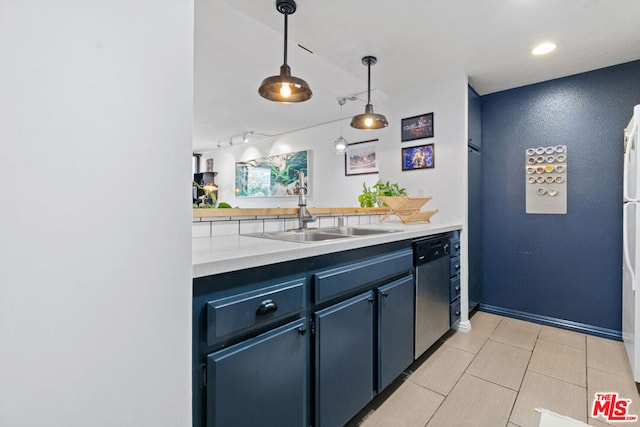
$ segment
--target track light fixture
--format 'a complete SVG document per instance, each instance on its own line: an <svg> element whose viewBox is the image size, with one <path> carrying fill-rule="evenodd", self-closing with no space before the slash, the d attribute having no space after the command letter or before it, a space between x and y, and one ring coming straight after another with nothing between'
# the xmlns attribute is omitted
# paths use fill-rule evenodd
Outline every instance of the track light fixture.
<svg viewBox="0 0 640 427"><path fill-rule="evenodd" d="M377 62L377 58L372 56L366 56L362 58L362 63L368 67L368 88L367 92L368 96L364 114L360 114L353 117L350 126L357 129L380 129L388 126L388 121L384 115L374 113L370 98L371 86L371 65L375 65Z"/></svg>
<svg viewBox="0 0 640 427"><path fill-rule="evenodd" d="M261 97L272 101L292 103L305 101L311 98L312 92L306 81L291 75L291 70L287 62L288 17L296 11L296 4L294 0L276 0L276 9L284 15L284 62L280 69L280 74L276 76L271 76L264 79L258 91Z"/></svg>
<svg viewBox="0 0 640 427"><path fill-rule="evenodd" d="M346 148L348 144L346 140L342 135L342 107L346 102L346 98L339 98L338 103L340 106L340 135L338 139L334 143L334 147L336 155L342 155L346 152Z"/></svg>

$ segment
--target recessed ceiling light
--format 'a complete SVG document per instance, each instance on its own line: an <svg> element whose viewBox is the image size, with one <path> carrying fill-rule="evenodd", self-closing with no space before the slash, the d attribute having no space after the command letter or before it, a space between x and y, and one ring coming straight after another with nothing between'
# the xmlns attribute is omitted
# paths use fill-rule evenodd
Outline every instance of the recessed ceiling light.
<svg viewBox="0 0 640 427"><path fill-rule="evenodd" d="M554 50L555 50L557 44L549 42L545 42L538 45L532 50L532 54L537 55L541 55L549 53Z"/></svg>

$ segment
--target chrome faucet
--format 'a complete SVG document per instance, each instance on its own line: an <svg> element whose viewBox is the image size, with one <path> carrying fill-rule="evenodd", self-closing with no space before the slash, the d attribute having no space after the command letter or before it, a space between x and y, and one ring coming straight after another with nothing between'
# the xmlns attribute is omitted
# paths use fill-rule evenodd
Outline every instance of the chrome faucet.
<svg viewBox="0 0 640 427"><path fill-rule="evenodd" d="M316 217L309 212L306 207L306 190L304 184L304 173L300 171L299 176L299 196L298 201L299 211L298 215L299 229L305 229L308 222L312 222L316 220Z"/></svg>

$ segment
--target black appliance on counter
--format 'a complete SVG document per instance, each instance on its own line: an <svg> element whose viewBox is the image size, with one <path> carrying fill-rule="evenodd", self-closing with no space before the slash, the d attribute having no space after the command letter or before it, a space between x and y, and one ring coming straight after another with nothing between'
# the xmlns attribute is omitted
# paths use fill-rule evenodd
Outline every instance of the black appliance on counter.
<svg viewBox="0 0 640 427"><path fill-rule="evenodd" d="M199 185L200 187L193 185L193 203L202 203L203 201L208 204L215 205L218 195L218 187L215 183L215 176L219 173L215 172L203 172L199 173L195 173L194 176L193 181ZM203 199L200 198L206 195L204 189L215 196L215 200L211 197L207 197Z"/></svg>

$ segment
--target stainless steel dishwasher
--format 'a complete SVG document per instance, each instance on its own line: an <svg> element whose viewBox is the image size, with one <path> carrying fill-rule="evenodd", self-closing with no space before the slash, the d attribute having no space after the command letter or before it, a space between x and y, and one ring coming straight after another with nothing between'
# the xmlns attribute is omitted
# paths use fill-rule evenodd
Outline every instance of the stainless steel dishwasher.
<svg viewBox="0 0 640 427"><path fill-rule="evenodd" d="M418 358L443 335L449 330L449 257L448 235L444 234L433 237L413 241L416 288L416 304L415 317L416 315L414 358Z"/></svg>

